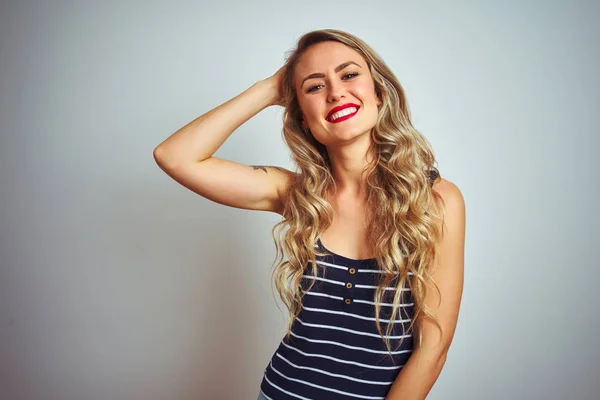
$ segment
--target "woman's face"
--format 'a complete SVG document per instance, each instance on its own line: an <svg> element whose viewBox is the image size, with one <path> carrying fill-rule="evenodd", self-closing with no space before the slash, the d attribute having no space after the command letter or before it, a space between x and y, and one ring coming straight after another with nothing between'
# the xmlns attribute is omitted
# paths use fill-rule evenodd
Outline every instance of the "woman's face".
<svg viewBox="0 0 600 400"><path fill-rule="evenodd" d="M371 131L377 119L380 100L376 94L373 80L366 62L358 52L339 42L328 41L313 45L302 55L295 69L294 79L298 100L303 116L303 127L310 129L316 140L325 145L341 144Z"/></svg>

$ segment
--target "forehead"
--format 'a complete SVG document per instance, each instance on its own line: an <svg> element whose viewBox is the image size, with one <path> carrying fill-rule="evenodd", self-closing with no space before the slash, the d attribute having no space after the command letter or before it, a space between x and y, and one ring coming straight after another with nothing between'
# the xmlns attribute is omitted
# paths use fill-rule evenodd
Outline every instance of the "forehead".
<svg viewBox="0 0 600 400"><path fill-rule="evenodd" d="M304 77L313 73L326 73L343 63L352 60L364 68L366 66L366 62L362 56L358 52L342 43L331 41L327 41L313 45L306 50L300 58L295 68L294 78L297 83Z"/></svg>

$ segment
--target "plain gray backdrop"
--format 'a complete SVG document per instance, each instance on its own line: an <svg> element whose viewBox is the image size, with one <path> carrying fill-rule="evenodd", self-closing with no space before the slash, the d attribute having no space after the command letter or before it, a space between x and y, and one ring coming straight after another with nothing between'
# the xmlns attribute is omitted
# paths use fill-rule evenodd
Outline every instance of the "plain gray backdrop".
<svg viewBox="0 0 600 400"><path fill-rule="evenodd" d="M270 232L279 215L229 208L206 200L174 182L154 162L152 149L180 127L275 72L303 32L330 27L351 32L370 44L390 66L406 90L415 125L432 143L442 176L459 186L468 205L464 295L457 329L446 365L428 399L600 399L599 224L596 154L600 146L596 128L600 107L600 35L598 2L568 1L443 2L439 1L312 1L294 2L254 1L119 2L3 1L0 10L0 398L10 400L129 400L256 399L263 371L285 331L286 319L271 289L268 271L276 252ZM281 136L282 109L270 106L236 131L214 155L244 163L295 168Z"/></svg>

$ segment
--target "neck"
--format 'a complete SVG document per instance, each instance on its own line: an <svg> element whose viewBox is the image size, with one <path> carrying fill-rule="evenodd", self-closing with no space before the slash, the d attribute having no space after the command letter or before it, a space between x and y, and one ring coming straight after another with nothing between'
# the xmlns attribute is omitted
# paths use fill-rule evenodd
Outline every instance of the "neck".
<svg viewBox="0 0 600 400"><path fill-rule="evenodd" d="M327 147L328 154L331 164L333 177L336 183L338 194L343 194L355 197L364 197L366 190L366 184L363 173L368 164L373 158L375 154L368 154L368 149L370 145L370 135L362 135L367 139L337 147Z"/></svg>

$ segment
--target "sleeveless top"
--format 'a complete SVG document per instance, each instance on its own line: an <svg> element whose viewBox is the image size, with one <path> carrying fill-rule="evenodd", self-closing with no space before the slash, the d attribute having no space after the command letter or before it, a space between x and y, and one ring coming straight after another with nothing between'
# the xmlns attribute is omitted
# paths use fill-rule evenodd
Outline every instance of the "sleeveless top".
<svg viewBox="0 0 600 400"><path fill-rule="evenodd" d="M384 400L395 379L413 351L413 338L409 326L413 315L414 303L407 281L403 289L402 300L390 335L391 357L376 327L374 295L381 273L375 258L358 260L345 257L331 252L318 239L314 247L328 255L316 256L317 278L313 278L310 260L306 266L300 287L303 295L301 311L293 323L289 340L284 337L265 369L260 388L265 397L272 400L295 400L300 399L323 400L362 399ZM386 288L384 299L380 309L380 326L385 336L391 313L396 279ZM429 174L433 181L439 174Z"/></svg>

